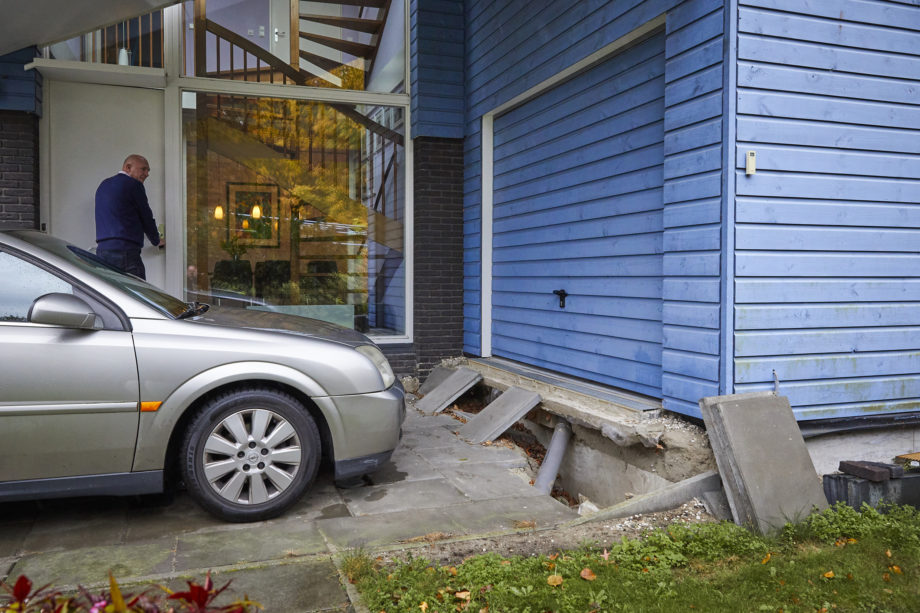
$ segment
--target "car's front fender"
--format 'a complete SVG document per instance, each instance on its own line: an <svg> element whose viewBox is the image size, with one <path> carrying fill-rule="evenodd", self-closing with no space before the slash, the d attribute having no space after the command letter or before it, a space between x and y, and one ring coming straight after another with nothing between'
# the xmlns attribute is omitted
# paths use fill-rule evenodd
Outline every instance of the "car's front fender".
<svg viewBox="0 0 920 613"><path fill-rule="evenodd" d="M317 382L302 372L289 367L268 362L246 361L217 366L197 374L174 390L155 411L141 411L133 471L157 470L164 468L165 453L174 430L182 417L198 399L210 392L226 386L267 381L291 387L311 398L323 414L329 429L333 444L344 440L343 424L336 405Z"/></svg>

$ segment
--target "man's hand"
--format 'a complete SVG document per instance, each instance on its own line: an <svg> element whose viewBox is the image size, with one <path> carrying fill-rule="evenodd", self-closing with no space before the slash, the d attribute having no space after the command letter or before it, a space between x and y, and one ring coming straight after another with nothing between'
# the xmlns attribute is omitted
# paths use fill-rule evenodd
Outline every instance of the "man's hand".
<svg viewBox="0 0 920 613"><path fill-rule="evenodd" d="M166 245L166 241L164 237L163 239L161 236L159 244L157 246L158 248L163 249L164 249Z"/></svg>

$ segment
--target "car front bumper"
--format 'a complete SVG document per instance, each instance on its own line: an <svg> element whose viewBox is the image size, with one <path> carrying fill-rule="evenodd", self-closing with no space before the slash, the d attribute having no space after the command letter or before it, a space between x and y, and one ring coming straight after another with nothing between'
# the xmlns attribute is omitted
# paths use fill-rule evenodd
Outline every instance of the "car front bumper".
<svg viewBox="0 0 920 613"><path fill-rule="evenodd" d="M329 424L333 434L333 447L335 471L335 478L339 480L372 472L385 463L397 446L401 435L401 427L406 413L405 392L398 381L386 391L350 396L337 396L333 398L340 423L337 428ZM340 433L337 437L336 430Z"/></svg>

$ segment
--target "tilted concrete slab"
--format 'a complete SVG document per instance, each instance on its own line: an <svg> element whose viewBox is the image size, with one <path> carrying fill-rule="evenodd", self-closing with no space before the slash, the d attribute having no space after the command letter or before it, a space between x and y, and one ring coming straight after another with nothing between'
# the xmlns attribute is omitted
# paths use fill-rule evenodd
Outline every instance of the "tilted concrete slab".
<svg viewBox="0 0 920 613"><path fill-rule="evenodd" d="M515 386L511 386L494 401L485 407L466 424L460 428L459 435L473 443L480 443L493 440L504 432L525 415L540 402L541 398L538 393Z"/></svg>
<svg viewBox="0 0 920 613"><path fill-rule="evenodd" d="M418 396L425 396L437 387L452 374L454 373L456 369L443 366L435 366L425 380L420 386L418 390Z"/></svg>
<svg viewBox="0 0 920 613"><path fill-rule="evenodd" d="M768 392L702 398L699 403L736 524L749 526L762 533L770 533L781 528L786 522L799 521L815 508L824 509L827 505L822 486L787 398Z"/></svg>
<svg viewBox="0 0 920 613"><path fill-rule="evenodd" d="M435 388L416 403L416 408L427 414L439 413L449 406L453 402L482 379L480 374L467 368L460 367Z"/></svg>

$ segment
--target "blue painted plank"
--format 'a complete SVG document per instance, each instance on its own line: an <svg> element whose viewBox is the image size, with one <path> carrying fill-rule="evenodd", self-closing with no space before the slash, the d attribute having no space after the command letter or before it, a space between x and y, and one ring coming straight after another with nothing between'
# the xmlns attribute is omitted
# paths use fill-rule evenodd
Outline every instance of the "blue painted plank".
<svg viewBox="0 0 920 613"><path fill-rule="evenodd" d="M723 53L722 36L717 37L674 57L667 60L665 75L668 84L700 70L716 64L721 64Z"/></svg>
<svg viewBox="0 0 920 613"><path fill-rule="evenodd" d="M696 418L702 420L702 413L699 407L698 403L694 403L679 399L670 397L663 391L662 407L666 410Z"/></svg>
<svg viewBox="0 0 920 613"><path fill-rule="evenodd" d="M720 255L718 251L706 252L695 251L674 253L666 252L663 258L663 274L669 277L682 278L704 276L718 276L721 270L720 265ZM665 233L666 237L670 231Z"/></svg>
<svg viewBox="0 0 920 613"><path fill-rule="evenodd" d="M568 323L569 315L561 312L555 313L543 313L540 321L534 325L518 322L493 322L493 334L502 339L496 343L496 348L505 348L510 351L529 353L547 362L554 362L553 352L562 349L569 352L583 354L584 361L568 361L567 363L578 368L591 370L590 366L595 355L620 360L633 360L640 363L634 372L649 372L648 365L660 366L661 358L660 332L649 341L628 337L618 337L608 328L608 334L599 336L595 333L585 333L569 328ZM655 384L655 380L642 380L647 384ZM552 326L547 326L547 321L553 322ZM544 344L545 348L537 347Z"/></svg>
<svg viewBox="0 0 920 613"><path fill-rule="evenodd" d="M739 11L738 28L740 33L753 33L789 39L815 42L825 44L914 55L920 54L916 44L916 35L909 31L848 22L837 19L832 20L799 15L782 14L763 10L741 7Z"/></svg>
<svg viewBox="0 0 920 613"><path fill-rule="evenodd" d="M703 41L709 40L723 33L723 17L721 8L697 20L690 26L668 33L666 44L666 57L671 58L692 48Z"/></svg>
<svg viewBox="0 0 920 613"><path fill-rule="evenodd" d="M694 150L684 153L667 156L664 165L664 176L666 180L721 169L721 143L714 146Z"/></svg>
<svg viewBox="0 0 920 613"><path fill-rule="evenodd" d="M718 395L719 391L717 382L709 381L682 376L671 373L664 373L662 376L662 387L669 397L679 398L689 402L698 401L700 398Z"/></svg>
<svg viewBox="0 0 920 613"><path fill-rule="evenodd" d="M809 200L796 200L773 198L745 198L737 198L737 207L736 218L739 223L758 223L811 225L831 223L836 226L849 226L907 228L920 228L920 208L910 204L884 204L872 202L856 202ZM665 224L669 211L665 208Z"/></svg>
<svg viewBox="0 0 920 613"><path fill-rule="evenodd" d="M629 346L628 340L637 340L660 346L662 338L660 321L636 319L625 317L613 317L572 312L567 309L564 318L560 315L554 318L560 329L577 332L603 338L604 344L610 339L622 339L620 346L625 351ZM557 311L499 306L494 311L495 319L533 326L545 326L548 319L558 311L558 299L555 304L549 306Z"/></svg>
<svg viewBox="0 0 920 613"><path fill-rule="evenodd" d="M544 276L536 278L503 279L502 284L503 290L509 292L532 292L538 294L551 294L553 290L565 287L569 293L587 296L653 298L660 299L662 295L662 281L660 277L584 277L565 275L561 276Z"/></svg>
<svg viewBox="0 0 920 613"><path fill-rule="evenodd" d="M723 0L691 0L680 3L667 13L667 31L669 34L694 23L711 13L722 8Z"/></svg>
<svg viewBox="0 0 920 613"><path fill-rule="evenodd" d="M736 255L736 276L838 277L906 277L915 276L920 266L920 256L901 254L884 255L876 254L863 254L792 252L775 253L765 252L741 252Z"/></svg>
<svg viewBox="0 0 920 613"><path fill-rule="evenodd" d="M736 305L735 310L735 330L769 330L838 327L892 326L906 326L916 323L920 305L913 302L905 303L857 303L811 304L806 306L799 304L754 305Z"/></svg>
<svg viewBox="0 0 920 613"><path fill-rule="evenodd" d="M757 153L757 171L778 170L806 173L842 174L854 176L866 176L916 179L920 177L920 156L914 157L902 154L898 155L872 152L841 151L832 149L820 149L773 145L759 145L754 149ZM735 163L737 168L744 168L746 152L751 147L738 143L735 153Z"/></svg>
<svg viewBox="0 0 920 613"><path fill-rule="evenodd" d="M566 306L564 310L559 307L559 298L550 292L540 294L530 293L515 293L504 291L495 291L492 299L494 307L507 307L507 309L528 309L541 310L550 316L562 316L570 314L594 315L615 318L623 318L647 321L661 321L662 301L657 298L630 298L620 297L613 299L608 296L586 295L574 294L566 299ZM517 313L512 310L502 310L501 313L507 316L513 316ZM615 335L615 330L610 330L609 335Z"/></svg>
<svg viewBox="0 0 920 613"><path fill-rule="evenodd" d="M911 412L920 410L920 398L903 400L891 400L882 402L846 403L827 405L793 407L794 414L798 420L811 420L831 418L854 417L862 417L869 414L883 412L887 414L902 412Z"/></svg>
<svg viewBox="0 0 920 613"><path fill-rule="evenodd" d="M664 280L662 296L664 300L706 302L718 303L720 299L720 287L718 278L669 277Z"/></svg>
<svg viewBox="0 0 920 613"><path fill-rule="evenodd" d="M920 107L903 105L895 106L878 102L869 102L850 100L839 98L825 98L792 93L781 93L739 90L737 98L737 110L740 115L755 115L824 121L831 117L838 123L913 129L920 124ZM666 130L668 124L666 115Z"/></svg>
<svg viewBox="0 0 920 613"><path fill-rule="evenodd" d="M823 226L811 226L807 227L775 225L758 225L738 224L736 228L736 249L788 251L835 251L858 252L897 252L916 253L920 244L920 229L869 229ZM920 275L920 269L916 274Z"/></svg>
<svg viewBox="0 0 920 613"><path fill-rule="evenodd" d="M797 66L877 76L883 76L907 79L920 79L920 67L915 59L909 57L877 52L828 46L823 44L777 39L747 35L739 35L738 54L739 59L790 66Z"/></svg>
<svg viewBox="0 0 920 613"><path fill-rule="evenodd" d="M722 115L722 99L721 92L716 92L711 94L697 98L673 107L669 107L665 115L664 127L666 132L672 131L714 118Z"/></svg>
<svg viewBox="0 0 920 613"><path fill-rule="evenodd" d="M665 87L665 101L668 106L673 106L714 91L721 91L722 83L722 67L720 63L670 83Z"/></svg>
<svg viewBox="0 0 920 613"><path fill-rule="evenodd" d="M496 223L493 246L498 248L516 245L536 245L554 242L564 242L598 238L643 235L650 233L660 233L662 229L662 212L658 210L628 215L619 215L600 219L558 224L550 212L540 215L528 216L527 221L529 230L519 230L512 232L503 232ZM566 251L566 257L572 257Z"/></svg>
<svg viewBox="0 0 920 613"><path fill-rule="evenodd" d="M900 352L887 352L797 356L740 358L735 360L735 379L737 383L772 382L774 370L780 381L873 377L883 372L886 376L901 375L915 375L920 372L920 351Z"/></svg>
<svg viewBox="0 0 920 613"><path fill-rule="evenodd" d="M780 394L787 396L793 405L807 405L866 402L879 402L904 399L915 399L920 397L920 375L906 376L841 379L826 381L780 383ZM772 383L766 384L741 384L736 386L736 393L772 390Z"/></svg>
<svg viewBox="0 0 920 613"><path fill-rule="evenodd" d="M665 324L663 328L663 340L662 344L664 348L714 355L719 355L720 350L719 345L720 333L716 330L707 330L699 328L677 326Z"/></svg>
<svg viewBox="0 0 920 613"><path fill-rule="evenodd" d="M523 206L516 208L515 214L503 215L494 221L494 229L499 232L535 227L542 223L541 211L552 211L552 222L558 225L573 223L582 220L598 220L608 217L641 215L645 213L659 211L662 207L662 190L658 188L638 191L630 193L613 194L609 197L603 197L589 201L572 203L561 201L559 209L553 207L554 201L548 199L547 206L529 211ZM528 216L528 212L535 216L535 220Z"/></svg>
<svg viewBox="0 0 920 613"><path fill-rule="evenodd" d="M772 355L795 355L815 353L848 353L853 352L914 350L920 346L920 327L916 326L900 327L854 328L846 329L840 328L813 330L779 330L738 332L735 341L736 357Z"/></svg>
<svg viewBox="0 0 920 613"><path fill-rule="evenodd" d="M920 21L915 0L908 0L908 4L913 6L898 6L888 2L880 2L861 0L836 0L832 3L804 3L799 0L741 0L740 4L787 12L800 13L837 20L849 21L859 23L868 23L899 28L907 28L920 31Z"/></svg>
<svg viewBox="0 0 920 613"><path fill-rule="evenodd" d="M608 237L567 241L556 241L533 244L496 247L493 252L493 262L517 262L544 261L548 259L565 260L574 265L588 264L592 260L599 258L662 253L662 237L660 231L643 234L634 234L618 237Z"/></svg>
<svg viewBox="0 0 920 613"><path fill-rule="evenodd" d="M721 144L722 132L721 117L679 129L666 132L664 142L664 154L669 156L701 147L716 144Z"/></svg>
<svg viewBox="0 0 920 613"><path fill-rule="evenodd" d="M920 203L920 180L870 178L836 175L804 175L793 173L777 172L761 173L751 176L746 176L738 171L737 195L790 197L805 198L851 200L863 201L874 200L881 202L910 203ZM667 202L668 193L666 185L665 197Z"/></svg>
<svg viewBox="0 0 920 613"><path fill-rule="evenodd" d="M905 80L859 75L851 75L819 70L739 62L737 75L739 87L749 87L758 89L821 95L908 104L916 104L918 100L917 84Z"/></svg>
<svg viewBox="0 0 920 613"><path fill-rule="evenodd" d="M765 279L740 278L735 281L735 299L738 304L748 303L857 302L893 302L920 301L920 279L914 278L881 279L875 278L849 279L791 279L787 278Z"/></svg>
<svg viewBox="0 0 920 613"><path fill-rule="evenodd" d="M662 320L671 325L713 329L719 329L719 320L720 306L716 304L685 302L665 301L663 307Z"/></svg>
<svg viewBox="0 0 920 613"><path fill-rule="evenodd" d="M694 226L681 229L672 229L665 233L664 248L666 252L719 250L721 239L721 226Z"/></svg>
<svg viewBox="0 0 920 613"><path fill-rule="evenodd" d="M609 373L624 381L631 381L647 386L660 386L661 372L659 363L642 361L636 355L625 359L613 356L569 349L564 345L555 346L544 340L533 342L524 341L517 337L507 337L493 332L493 346L496 350L520 356L529 356L527 362L539 366L548 366L558 371L567 366L573 366L582 371L600 374ZM540 332L553 332L544 328ZM567 339L560 342L566 343L571 341ZM629 345L635 346L635 341Z"/></svg>
<svg viewBox="0 0 920 613"><path fill-rule="evenodd" d="M721 194L721 171L668 180L664 185L664 202L668 204L678 202L716 197Z"/></svg>
<svg viewBox="0 0 920 613"><path fill-rule="evenodd" d="M714 356L666 349L662 353L662 370L666 373L678 373L684 376L718 383L720 361L718 356ZM667 393L673 392L666 383L662 392Z"/></svg>
<svg viewBox="0 0 920 613"><path fill-rule="evenodd" d="M605 274L611 276L655 276L661 274L661 255L640 255L638 256L626 256L592 259L589 274L597 274L601 271ZM560 276L566 274L577 275L582 267L573 267L572 263L567 261L561 261L544 260L546 261L515 263L496 263L493 267L493 275L498 276Z"/></svg>
<svg viewBox="0 0 920 613"><path fill-rule="evenodd" d="M915 130L904 130L875 127L868 127L830 123L824 124L813 121L802 121L750 116L740 116L738 120L738 140L747 142L772 143L821 147L832 147L838 149L857 149L869 151L890 152L913 154L920 153L920 143ZM666 153L668 151L668 134L665 138Z"/></svg>
<svg viewBox="0 0 920 613"><path fill-rule="evenodd" d="M663 225L667 229L690 225L718 223L721 221L721 202L717 199L707 199L666 205L663 211Z"/></svg>

